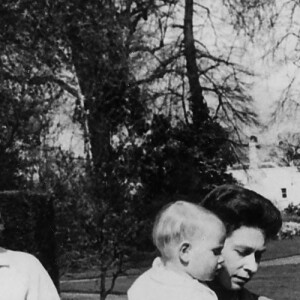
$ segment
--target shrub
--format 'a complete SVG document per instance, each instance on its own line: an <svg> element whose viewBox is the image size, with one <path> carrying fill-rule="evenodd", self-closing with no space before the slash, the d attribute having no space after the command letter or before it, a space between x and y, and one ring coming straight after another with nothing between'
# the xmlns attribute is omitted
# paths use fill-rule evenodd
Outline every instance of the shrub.
<svg viewBox="0 0 300 300"><path fill-rule="evenodd" d="M291 239L295 236L300 236L300 223L291 221L287 222L283 222L282 228L281 229L279 233L279 238L282 239Z"/></svg>
<svg viewBox="0 0 300 300"><path fill-rule="evenodd" d="M292 203L291 203L284 209L284 213L288 215L299 216L300 218L300 204L296 205Z"/></svg>

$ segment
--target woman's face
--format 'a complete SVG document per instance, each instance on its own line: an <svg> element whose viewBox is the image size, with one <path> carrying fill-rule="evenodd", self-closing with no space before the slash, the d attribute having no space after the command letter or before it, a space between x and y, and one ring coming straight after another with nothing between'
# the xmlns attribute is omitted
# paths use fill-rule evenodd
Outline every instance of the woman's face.
<svg viewBox="0 0 300 300"><path fill-rule="evenodd" d="M224 260L223 267L220 271L217 278L218 282L225 288L229 290L240 290L252 277L257 271L262 255L265 250L265 238L263 233L260 229L242 226L236 230L226 239L222 253Z"/></svg>

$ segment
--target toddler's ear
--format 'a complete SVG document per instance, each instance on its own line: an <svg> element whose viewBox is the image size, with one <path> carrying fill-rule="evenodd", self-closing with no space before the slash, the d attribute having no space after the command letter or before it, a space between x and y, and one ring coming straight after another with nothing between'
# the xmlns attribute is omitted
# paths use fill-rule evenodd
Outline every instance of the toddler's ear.
<svg viewBox="0 0 300 300"><path fill-rule="evenodd" d="M191 244L189 242L185 241L181 243L179 250L179 257L182 264L187 265L189 263L190 257Z"/></svg>

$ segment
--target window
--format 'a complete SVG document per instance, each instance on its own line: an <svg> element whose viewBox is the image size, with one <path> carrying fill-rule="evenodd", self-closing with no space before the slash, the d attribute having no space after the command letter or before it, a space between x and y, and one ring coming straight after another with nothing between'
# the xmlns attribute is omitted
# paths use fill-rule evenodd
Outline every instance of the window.
<svg viewBox="0 0 300 300"><path fill-rule="evenodd" d="M281 188L282 198L287 198L287 189L285 188Z"/></svg>

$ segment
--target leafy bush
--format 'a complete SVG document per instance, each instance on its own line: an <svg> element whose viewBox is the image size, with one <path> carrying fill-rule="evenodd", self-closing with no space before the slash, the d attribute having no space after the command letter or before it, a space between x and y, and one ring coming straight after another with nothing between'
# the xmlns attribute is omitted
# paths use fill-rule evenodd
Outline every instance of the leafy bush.
<svg viewBox="0 0 300 300"><path fill-rule="evenodd" d="M283 224L281 230L279 234L279 238L282 239L290 239L294 237L295 236L300 236L300 205L296 205L292 203L290 203L284 210L282 213Z"/></svg>
<svg viewBox="0 0 300 300"><path fill-rule="evenodd" d="M291 203L284 209L284 213L288 215L290 215L299 216L300 218L300 204L296 205L292 203Z"/></svg>
<svg viewBox="0 0 300 300"><path fill-rule="evenodd" d="M283 222L283 224L279 234L279 238L282 239L291 239L295 236L300 236L300 223L289 221L291 222Z"/></svg>

